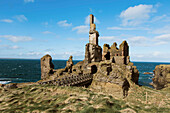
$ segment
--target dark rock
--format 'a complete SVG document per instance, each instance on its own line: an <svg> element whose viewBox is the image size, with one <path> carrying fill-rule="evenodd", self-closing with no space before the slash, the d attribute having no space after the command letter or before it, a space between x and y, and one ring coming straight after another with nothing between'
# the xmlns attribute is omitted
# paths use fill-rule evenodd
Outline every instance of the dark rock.
<svg viewBox="0 0 170 113"><path fill-rule="evenodd" d="M3 87L7 89L11 89L18 88L17 83L9 83L11 84L7 84Z"/></svg>
<svg viewBox="0 0 170 113"><path fill-rule="evenodd" d="M154 85L155 89L161 89L169 86L170 84L170 65L158 65L154 68L156 69L152 72L154 72L154 78L152 78L153 82L153 87Z"/></svg>

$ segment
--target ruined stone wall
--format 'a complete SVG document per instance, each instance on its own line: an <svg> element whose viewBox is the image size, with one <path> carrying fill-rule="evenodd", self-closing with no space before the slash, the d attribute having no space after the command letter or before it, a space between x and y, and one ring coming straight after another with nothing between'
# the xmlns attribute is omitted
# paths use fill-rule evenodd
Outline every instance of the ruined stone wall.
<svg viewBox="0 0 170 113"><path fill-rule="evenodd" d="M50 73L51 75L53 72L54 66L52 62L52 57L51 56L47 54L48 55L43 56L41 59L41 79L44 79L48 77Z"/></svg>
<svg viewBox="0 0 170 113"><path fill-rule="evenodd" d="M117 45L117 44L115 41L111 47L110 48L108 44L104 44L103 49L102 60L109 60L114 63L119 64L128 64L130 62L129 51L129 47L126 41L123 41L120 45L118 50Z"/></svg>
<svg viewBox="0 0 170 113"><path fill-rule="evenodd" d="M103 60L110 60L110 48L109 44L104 44L103 46L102 59Z"/></svg>

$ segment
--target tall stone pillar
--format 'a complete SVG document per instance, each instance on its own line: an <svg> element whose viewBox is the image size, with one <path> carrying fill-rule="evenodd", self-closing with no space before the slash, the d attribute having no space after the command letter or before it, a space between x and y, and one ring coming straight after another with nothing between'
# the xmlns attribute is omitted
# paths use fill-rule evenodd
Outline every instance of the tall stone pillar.
<svg viewBox="0 0 170 113"><path fill-rule="evenodd" d="M50 76L48 75L53 73L54 66L52 62L52 57L51 56L47 54L48 55L43 56L41 59L41 79L44 79L49 77Z"/></svg>
<svg viewBox="0 0 170 113"><path fill-rule="evenodd" d="M98 40L99 34L97 30L96 32L96 25L94 23L94 17L91 13L90 18L90 25L89 38L89 43L96 45L98 45Z"/></svg>
<svg viewBox="0 0 170 113"><path fill-rule="evenodd" d="M87 63L96 62L100 62L102 59L102 49L98 44L98 40L99 34L97 30L96 32L96 25L94 23L94 17L91 13L90 18L90 24L89 39L89 43L86 44L86 48L84 49L86 49L85 54L85 62Z"/></svg>

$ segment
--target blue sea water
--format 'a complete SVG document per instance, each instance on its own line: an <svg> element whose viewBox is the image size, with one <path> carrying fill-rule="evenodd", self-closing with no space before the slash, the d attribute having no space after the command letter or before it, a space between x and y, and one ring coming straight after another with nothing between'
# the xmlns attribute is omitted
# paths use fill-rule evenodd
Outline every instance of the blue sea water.
<svg viewBox="0 0 170 113"><path fill-rule="evenodd" d="M41 77L40 60L36 60L18 59L0 59L0 82L1 84L14 83L31 82L35 82L39 80L40 80ZM152 87L148 84L152 82L152 79L153 75L145 75L142 73L147 72L153 72L154 69L156 65L163 64L170 64L170 63L164 63L146 62L133 62L136 67L137 65L137 69L139 70L140 75L139 80L139 84L142 85ZM66 65L66 60L53 60L53 65L54 63L55 69L57 69L64 68ZM74 63L75 64L79 62L80 61L73 61Z"/></svg>

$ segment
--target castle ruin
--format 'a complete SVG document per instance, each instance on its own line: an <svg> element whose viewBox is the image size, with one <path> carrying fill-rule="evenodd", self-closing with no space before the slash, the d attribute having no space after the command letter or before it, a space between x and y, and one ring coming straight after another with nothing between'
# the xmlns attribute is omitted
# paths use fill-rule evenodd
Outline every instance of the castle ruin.
<svg viewBox="0 0 170 113"><path fill-rule="evenodd" d="M54 69L54 67L51 61L52 59L50 55L45 55L45 56L41 58L41 79L43 79L38 82L41 84L54 84L58 85L77 86L89 86L95 88L100 87L105 89L110 88L107 90L112 90L116 84L117 85L124 91L129 89L131 81L132 83L138 84L139 73L137 69L130 60L129 51L129 46L127 42L123 41L119 46L119 48L117 48L117 44L115 41L111 47L107 44L103 44L103 52L101 46L100 47L98 43L99 37L99 33L96 29L96 25L94 23L94 17L91 13L90 18L90 22L89 39L89 43L86 44L85 49L85 58L83 61L76 63L78 64L73 65L72 56L70 56L70 57L65 68L61 69ZM105 87L105 85L107 86L109 83L109 87Z"/></svg>

